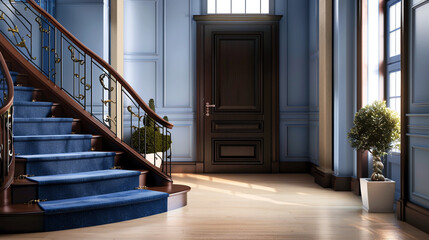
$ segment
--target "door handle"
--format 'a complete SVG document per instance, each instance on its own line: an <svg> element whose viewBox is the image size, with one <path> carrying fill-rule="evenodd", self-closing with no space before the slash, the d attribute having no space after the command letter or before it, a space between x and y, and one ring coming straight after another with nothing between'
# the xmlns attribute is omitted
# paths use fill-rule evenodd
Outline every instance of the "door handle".
<svg viewBox="0 0 429 240"><path fill-rule="evenodd" d="M209 102L206 102L205 107L205 114L207 117L210 116L210 108L214 108L215 106L215 104L209 104Z"/></svg>

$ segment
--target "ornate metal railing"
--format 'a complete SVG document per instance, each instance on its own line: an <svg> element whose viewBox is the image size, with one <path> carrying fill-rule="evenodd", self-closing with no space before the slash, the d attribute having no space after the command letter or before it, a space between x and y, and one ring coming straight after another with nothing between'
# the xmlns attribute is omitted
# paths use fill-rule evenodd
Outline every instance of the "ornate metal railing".
<svg viewBox="0 0 429 240"><path fill-rule="evenodd" d="M169 130L174 126L156 114L140 97L133 89L109 64L83 44L51 16L32 0L28 0L17 2L10 0L1 0L0 7L0 33L30 62L42 73L62 90L68 94L88 112L102 123L126 143L149 160L153 159L152 163L161 168L164 173L170 176L171 170L171 134Z"/></svg>
<svg viewBox="0 0 429 240"><path fill-rule="evenodd" d="M8 179L12 179L11 176L10 169L13 162L13 141L12 134L13 112L13 105L14 91L12 79L5 61L2 54L0 52L0 90L2 93L0 100L1 105L0 112L0 176L0 187L4 186Z"/></svg>

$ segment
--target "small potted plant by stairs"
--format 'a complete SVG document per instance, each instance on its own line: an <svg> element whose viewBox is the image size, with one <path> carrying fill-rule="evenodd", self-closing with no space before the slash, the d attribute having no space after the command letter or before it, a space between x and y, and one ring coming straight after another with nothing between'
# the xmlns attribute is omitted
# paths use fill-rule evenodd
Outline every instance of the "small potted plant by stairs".
<svg viewBox="0 0 429 240"><path fill-rule="evenodd" d="M167 135L163 135L160 130L156 125L154 120L147 115L143 120L144 126L136 130L132 135L132 142L133 148L139 151L150 162L157 167L161 167L162 161L162 157L166 157L162 154L167 154L167 150L171 147L171 137ZM149 106L155 113L155 106L154 99L149 99ZM168 123L168 116L163 117Z"/></svg>
<svg viewBox="0 0 429 240"><path fill-rule="evenodd" d="M393 208L395 187L395 182L384 177L382 173L384 166L381 158L386 155L389 151L398 145L398 141L400 137L400 120L396 111L386 107L385 101L375 101L375 102L360 109L356 114L353 122L353 126L347 135L352 147L358 150L367 151L373 155L373 172L370 178L361 178L360 183L363 206L366 211L371 212L392 212Z"/></svg>

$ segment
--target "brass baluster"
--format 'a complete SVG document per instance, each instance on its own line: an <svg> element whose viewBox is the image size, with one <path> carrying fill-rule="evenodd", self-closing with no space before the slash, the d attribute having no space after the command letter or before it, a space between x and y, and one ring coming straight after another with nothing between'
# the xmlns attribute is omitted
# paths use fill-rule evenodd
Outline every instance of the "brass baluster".
<svg viewBox="0 0 429 240"><path fill-rule="evenodd" d="M14 29L10 28L8 28L8 31L12 32L13 36L15 36L15 33L19 33L18 25L17 27L16 24Z"/></svg>
<svg viewBox="0 0 429 240"><path fill-rule="evenodd" d="M71 53L71 60L74 62L76 62L80 64L81 65L82 65L86 62L84 60L80 60L75 57L75 49L74 47L70 45L68 48Z"/></svg>
<svg viewBox="0 0 429 240"><path fill-rule="evenodd" d="M132 106L128 106L127 109L131 114L131 115L136 117L140 120L139 121L145 116L143 115L139 115L133 112L132 110Z"/></svg>
<svg viewBox="0 0 429 240"><path fill-rule="evenodd" d="M116 104L116 102L112 100L108 99L109 100L101 100L102 104L103 103L106 107L108 103L111 103Z"/></svg>
<svg viewBox="0 0 429 240"><path fill-rule="evenodd" d="M74 76L78 79L80 83L85 86L85 90L89 90L91 89L91 85L89 84L85 84L84 79L85 81L85 77L79 78L81 77L78 75L80 74L74 74ZM80 78L80 81L79 79Z"/></svg>
<svg viewBox="0 0 429 240"><path fill-rule="evenodd" d="M107 124L109 121L112 122L116 127L116 116L114 119L108 115L107 115L105 120L104 120Z"/></svg>
<svg viewBox="0 0 429 240"><path fill-rule="evenodd" d="M38 23L40 32L49 33L50 31L50 26L48 26L48 30L43 28L42 23L40 17L36 17L35 21Z"/></svg>
<svg viewBox="0 0 429 240"><path fill-rule="evenodd" d="M21 40L23 40L15 45L19 47L25 48L27 52L31 59L36 60L36 57L32 57L30 52L26 44L26 40L24 38L23 36Z"/></svg>
<svg viewBox="0 0 429 240"><path fill-rule="evenodd" d="M84 100L85 98L85 96L81 94L77 95L79 96L74 96L77 98L81 100Z"/></svg>
<svg viewBox="0 0 429 240"><path fill-rule="evenodd" d="M106 88L104 81L104 77L106 77L106 75L109 79L108 75L106 73L102 73L99 77L99 80L103 88L104 89L110 91L110 92L114 90L114 89L113 85L110 89L107 87Z"/></svg>
<svg viewBox="0 0 429 240"><path fill-rule="evenodd" d="M61 62L61 58L59 58L58 54L55 49L56 48L52 48L51 51L52 52L54 53L55 57L55 63L60 63Z"/></svg>

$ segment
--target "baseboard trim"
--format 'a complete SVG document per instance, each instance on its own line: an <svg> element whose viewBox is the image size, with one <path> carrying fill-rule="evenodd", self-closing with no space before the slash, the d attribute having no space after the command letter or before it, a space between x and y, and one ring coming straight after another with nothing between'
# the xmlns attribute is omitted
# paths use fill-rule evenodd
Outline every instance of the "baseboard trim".
<svg viewBox="0 0 429 240"><path fill-rule="evenodd" d="M351 177L341 177L333 175L332 176L332 183L331 181L332 189L335 191L351 191L351 181L352 181Z"/></svg>
<svg viewBox="0 0 429 240"><path fill-rule="evenodd" d="M429 210L414 204L407 202L405 206L405 222L406 222L427 233L429 233Z"/></svg>
<svg viewBox="0 0 429 240"><path fill-rule="evenodd" d="M332 172L330 170L329 172L325 170L318 167L314 170L315 179L314 177L314 180L315 182L322 187L326 188L330 188L332 185L332 179L331 181L332 176Z"/></svg>
<svg viewBox="0 0 429 240"><path fill-rule="evenodd" d="M172 162L171 165L171 172L174 173L196 173L196 163L194 162Z"/></svg>
<svg viewBox="0 0 429 240"><path fill-rule="evenodd" d="M310 169L310 163L308 162L280 162L279 165L279 169L280 173L309 173Z"/></svg>
<svg viewBox="0 0 429 240"><path fill-rule="evenodd" d="M312 175L314 178L316 175L316 169L319 167L313 163L310 163L310 173L309 171L310 175Z"/></svg>
<svg viewBox="0 0 429 240"><path fill-rule="evenodd" d="M351 190L355 195L360 196L360 182L359 178L357 178L351 177L351 179L350 186Z"/></svg>

